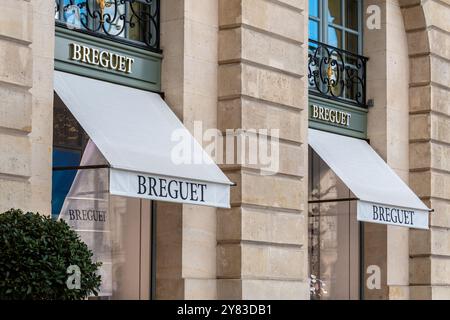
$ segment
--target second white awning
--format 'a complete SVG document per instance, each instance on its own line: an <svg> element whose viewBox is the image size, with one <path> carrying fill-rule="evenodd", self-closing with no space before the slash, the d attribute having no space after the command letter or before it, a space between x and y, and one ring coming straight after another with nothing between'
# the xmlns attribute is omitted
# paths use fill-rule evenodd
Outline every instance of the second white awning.
<svg viewBox="0 0 450 320"><path fill-rule="evenodd" d="M54 90L93 141L110 165L110 193L116 195L211 206L229 208L231 182L223 173L158 94L67 73L55 71L54 78Z"/></svg>
<svg viewBox="0 0 450 320"><path fill-rule="evenodd" d="M357 214L358 220L362 221L403 226L414 228L428 229L429 214L430 210L372 148L366 141L312 129L308 129L309 143L312 148L357 197Z"/></svg>

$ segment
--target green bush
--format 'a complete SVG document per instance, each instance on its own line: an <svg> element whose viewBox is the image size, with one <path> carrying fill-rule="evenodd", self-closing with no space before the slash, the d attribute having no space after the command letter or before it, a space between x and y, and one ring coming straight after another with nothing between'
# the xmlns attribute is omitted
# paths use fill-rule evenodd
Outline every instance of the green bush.
<svg viewBox="0 0 450 320"><path fill-rule="evenodd" d="M92 258L93 254L74 231L63 221L56 221L50 218L31 212L24 213L20 210L12 209L0 215L0 299L22 299L45 300L51 299L74 300L82 299L92 294L97 295L101 280L100 276L96 273L101 263L93 263ZM78 266L81 272L81 284L80 289L70 289L66 283L69 277L67 268L72 265Z"/></svg>

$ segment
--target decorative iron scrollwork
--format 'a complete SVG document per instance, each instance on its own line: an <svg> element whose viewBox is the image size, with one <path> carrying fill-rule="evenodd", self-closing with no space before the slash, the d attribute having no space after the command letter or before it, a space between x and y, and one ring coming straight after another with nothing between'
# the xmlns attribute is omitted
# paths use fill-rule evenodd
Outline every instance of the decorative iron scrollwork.
<svg viewBox="0 0 450 320"><path fill-rule="evenodd" d="M160 0L55 0L55 18L58 24L69 28L83 31L104 37L140 45L152 50L159 50L160 42Z"/></svg>
<svg viewBox="0 0 450 320"><path fill-rule="evenodd" d="M362 56L321 43L313 40L309 40L308 69L308 80L310 91L315 94L329 98L352 103L362 107L367 107L366 100L366 70L367 58Z"/></svg>

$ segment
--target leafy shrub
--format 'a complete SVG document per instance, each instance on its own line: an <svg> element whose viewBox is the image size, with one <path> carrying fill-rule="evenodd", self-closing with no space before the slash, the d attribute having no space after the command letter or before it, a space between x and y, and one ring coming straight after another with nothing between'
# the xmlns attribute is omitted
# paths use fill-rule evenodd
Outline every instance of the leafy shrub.
<svg viewBox="0 0 450 320"><path fill-rule="evenodd" d="M12 209L0 215L0 299L22 299L45 300L51 299L74 300L82 299L92 294L97 295L98 290L102 279L96 273L101 263L93 263L92 258L93 254L74 231L63 221L56 221L48 217L30 212L24 213L20 210ZM69 289L66 283L71 275L67 273L67 268L72 265L78 266L81 272L81 282L80 289Z"/></svg>

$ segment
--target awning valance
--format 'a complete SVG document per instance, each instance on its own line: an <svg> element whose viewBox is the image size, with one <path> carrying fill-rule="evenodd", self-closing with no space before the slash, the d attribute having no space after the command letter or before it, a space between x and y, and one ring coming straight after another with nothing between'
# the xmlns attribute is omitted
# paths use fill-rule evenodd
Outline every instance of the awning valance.
<svg viewBox="0 0 450 320"><path fill-rule="evenodd" d="M363 221L404 226L415 228L428 229L429 214L430 210L372 148L366 141L312 129L309 129L309 143L312 148L345 184L353 193L357 199L357 214L358 220Z"/></svg>
<svg viewBox="0 0 450 320"><path fill-rule="evenodd" d="M231 182L223 173L158 94L67 73L55 71L54 78L54 87L55 91L95 144L110 165L110 193L116 195L228 208Z"/></svg>

